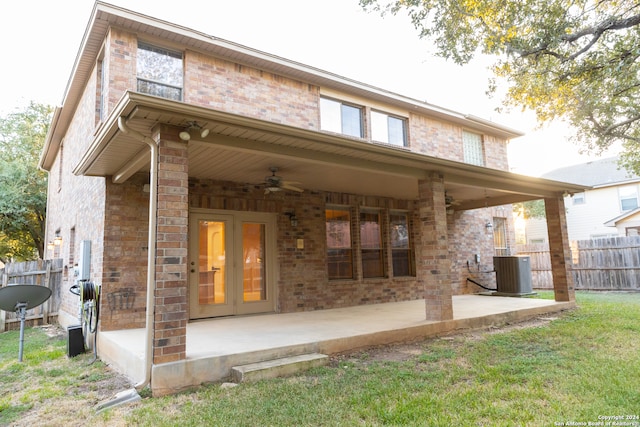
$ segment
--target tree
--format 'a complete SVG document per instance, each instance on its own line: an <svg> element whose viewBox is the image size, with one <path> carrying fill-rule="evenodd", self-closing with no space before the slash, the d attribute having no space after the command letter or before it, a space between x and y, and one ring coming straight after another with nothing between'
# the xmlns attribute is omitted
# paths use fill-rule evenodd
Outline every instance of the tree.
<svg viewBox="0 0 640 427"><path fill-rule="evenodd" d="M513 210L524 219L542 219L546 218L546 214L544 200L539 199L537 200L527 201L513 204Z"/></svg>
<svg viewBox="0 0 640 427"><path fill-rule="evenodd" d="M574 141L584 146L589 151L600 153L618 141L622 144L621 164L629 170L640 175L640 2L633 0L360 0L360 4L366 9L395 14L405 10L422 38L432 40L439 55L462 65L468 63L477 53L496 57L492 67L495 77L489 84L488 93L495 93L499 82L504 82L508 89L503 103L508 107L516 106L534 111L539 121L565 120L575 129Z"/></svg>
<svg viewBox="0 0 640 427"><path fill-rule="evenodd" d="M3 262L27 260L38 257L42 258L44 254L44 235L47 187L47 174L38 168L38 161L49 126L53 109L47 106L31 102L24 110L14 112L0 119L0 258Z"/></svg>

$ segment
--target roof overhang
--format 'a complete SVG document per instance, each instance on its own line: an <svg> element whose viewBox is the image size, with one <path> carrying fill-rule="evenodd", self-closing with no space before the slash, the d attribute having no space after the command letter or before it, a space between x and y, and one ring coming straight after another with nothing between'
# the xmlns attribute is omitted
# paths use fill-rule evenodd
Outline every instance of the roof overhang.
<svg viewBox="0 0 640 427"><path fill-rule="evenodd" d="M637 208L626 212L610 220L605 222L604 225L610 227L617 227L619 224L629 220L637 216L640 218L640 208Z"/></svg>
<svg viewBox="0 0 640 427"><path fill-rule="evenodd" d="M138 93L127 92L103 125L75 168L73 173L80 175L108 177L117 183L125 181L136 172L149 170L149 147L134 134L151 136L152 130L159 125L185 128L194 121L211 130L205 138L194 138L189 141L189 174L191 178L210 179L243 183L249 185L262 183L271 166L276 166L287 180L300 182L306 190L331 191L414 200L418 198L418 181L435 172L443 175L448 196L452 199L454 210L464 210L513 203L584 191L584 186L518 175L509 172L466 164L416 153L384 144L374 144L362 139L346 137L342 135L299 128L228 113ZM118 125L119 118L124 119L126 126L135 132L122 132Z"/></svg>

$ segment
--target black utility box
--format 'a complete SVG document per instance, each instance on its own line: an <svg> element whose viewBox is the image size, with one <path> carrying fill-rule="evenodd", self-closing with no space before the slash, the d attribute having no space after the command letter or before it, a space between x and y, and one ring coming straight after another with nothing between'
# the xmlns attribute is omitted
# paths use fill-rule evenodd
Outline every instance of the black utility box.
<svg viewBox="0 0 640 427"><path fill-rule="evenodd" d="M81 324L76 326L68 326L68 357L74 357L85 352L84 339Z"/></svg>

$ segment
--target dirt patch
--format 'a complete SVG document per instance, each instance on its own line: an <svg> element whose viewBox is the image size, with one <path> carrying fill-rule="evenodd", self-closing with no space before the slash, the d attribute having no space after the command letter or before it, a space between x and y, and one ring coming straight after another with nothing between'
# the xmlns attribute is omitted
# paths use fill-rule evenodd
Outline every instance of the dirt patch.
<svg viewBox="0 0 640 427"><path fill-rule="evenodd" d="M335 355L331 358L332 364L337 365L346 361L351 362L365 363L386 361L397 362L407 361L423 353L425 349L429 347L429 344L437 340L462 341L479 340L488 335L506 333L515 330L547 326L551 321L558 319L555 317L542 316L521 322L500 326L496 326L477 330L453 332L447 335L407 342L376 346L352 352L348 352Z"/></svg>
<svg viewBox="0 0 640 427"><path fill-rule="evenodd" d="M95 359L92 349L86 352L72 358L65 356L49 360L45 359L41 360L36 369L28 369L19 365L13 365L9 369L20 370L22 382L16 384L12 391L12 404L17 407L26 406L30 407L15 420L11 421L8 426L61 426L90 424L95 425L125 425L111 422L105 424L102 417L96 415L96 405L110 400L118 393L133 387L131 380ZM67 332L58 325L37 326L53 341L67 341ZM25 362L36 355L28 353L25 356Z"/></svg>

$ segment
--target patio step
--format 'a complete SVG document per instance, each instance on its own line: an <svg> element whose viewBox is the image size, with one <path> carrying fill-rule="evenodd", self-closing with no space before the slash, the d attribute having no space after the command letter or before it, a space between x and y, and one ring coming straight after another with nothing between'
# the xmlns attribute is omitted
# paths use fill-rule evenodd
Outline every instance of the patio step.
<svg viewBox="0 0 640 427"><path fill-rule="evenodd" d="M259 362L240 366L231 367L231 376L233 381L237 383L248 381L255 381L289 375L314 367L323 366L329 362L329 356L317 353L313 353Z"/></svg>

